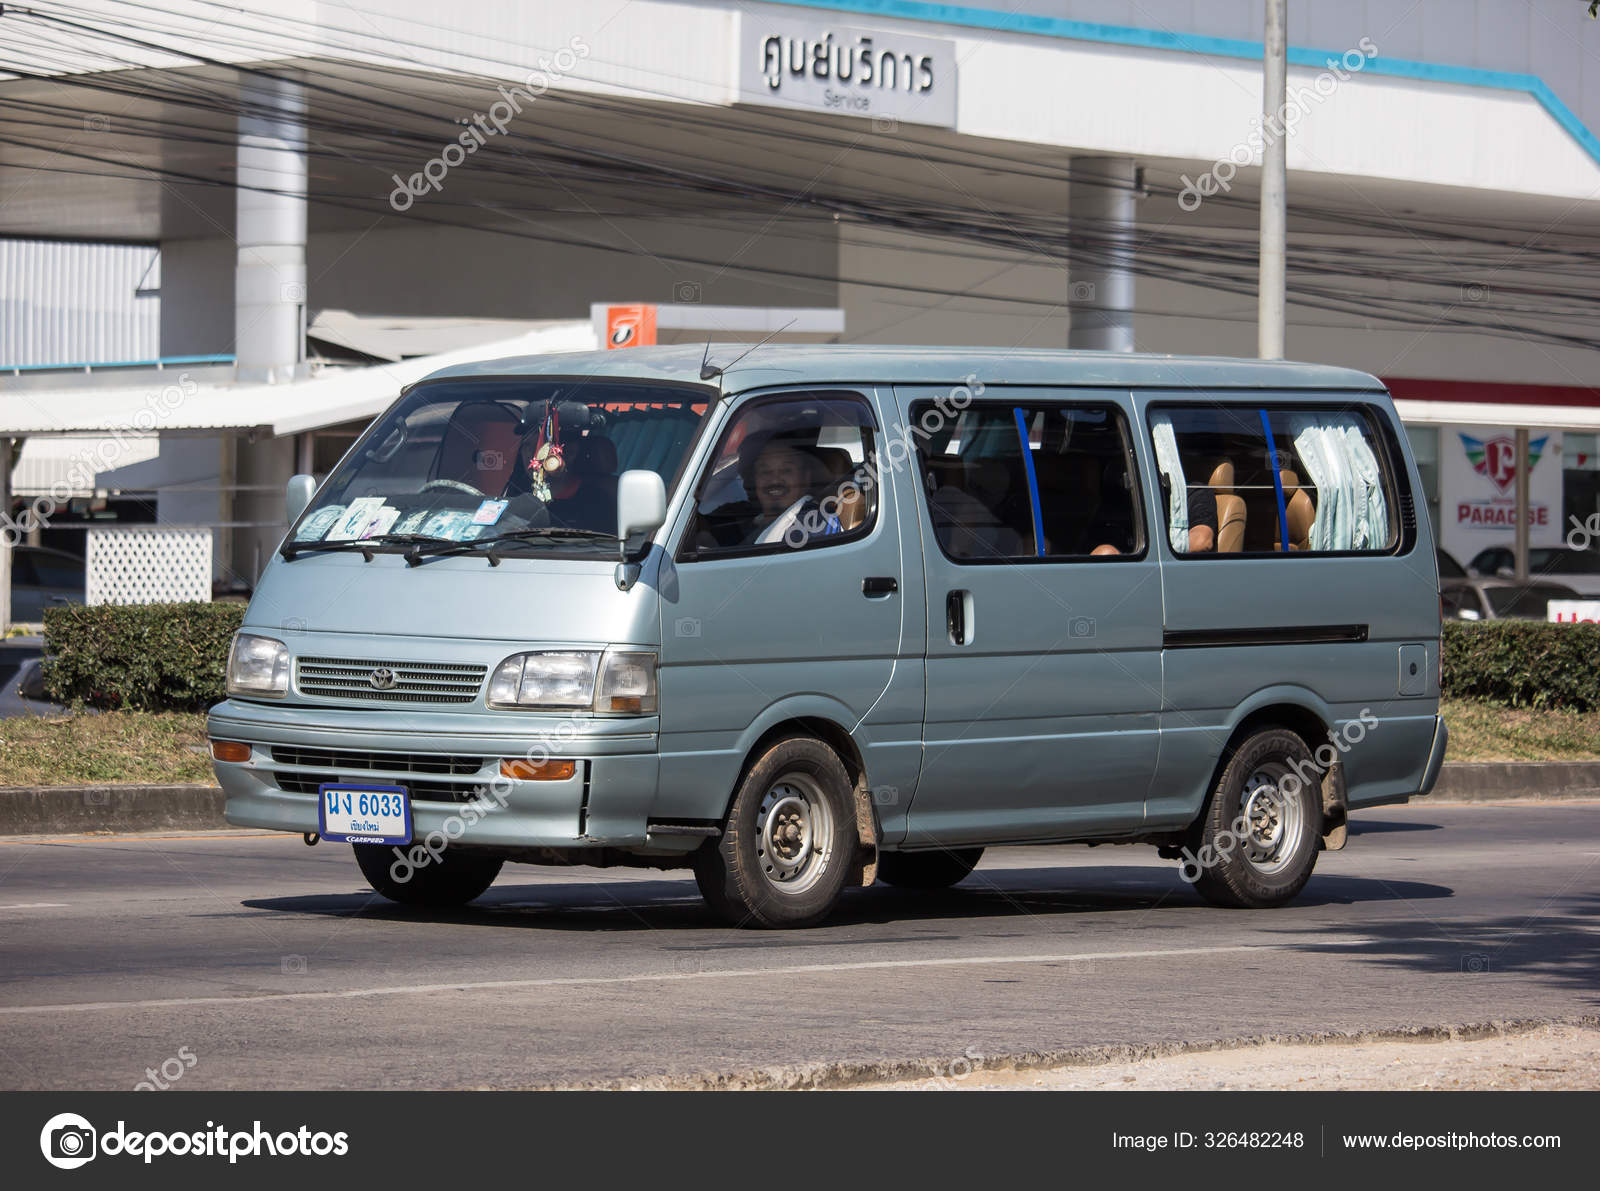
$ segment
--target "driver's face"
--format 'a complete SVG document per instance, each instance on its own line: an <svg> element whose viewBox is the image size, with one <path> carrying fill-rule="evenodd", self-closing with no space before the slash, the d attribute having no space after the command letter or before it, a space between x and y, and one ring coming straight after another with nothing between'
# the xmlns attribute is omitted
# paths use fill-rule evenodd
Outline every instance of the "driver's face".
<svg viewBox="0 0 1600 1191"><path fill-rule="evenodd" d="M775 517L807 494L809 472L806 459L800 452L788 447L766 447L758 457L754 469L757 500L765 517Z"/></svg>

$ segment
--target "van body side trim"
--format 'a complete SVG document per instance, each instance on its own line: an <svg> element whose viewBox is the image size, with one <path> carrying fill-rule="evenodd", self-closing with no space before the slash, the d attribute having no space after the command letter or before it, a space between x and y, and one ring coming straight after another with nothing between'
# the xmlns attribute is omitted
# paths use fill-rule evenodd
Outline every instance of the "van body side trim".
<svg viewBox="0 0 1600 1191"><path fill-rule="evenodd" d="M1192 630L1163 630L1163 649L1263 645L1288 645L1366 642L1369 638L1369 626L1363 624L1275 627L1228 628Z"/></svg>

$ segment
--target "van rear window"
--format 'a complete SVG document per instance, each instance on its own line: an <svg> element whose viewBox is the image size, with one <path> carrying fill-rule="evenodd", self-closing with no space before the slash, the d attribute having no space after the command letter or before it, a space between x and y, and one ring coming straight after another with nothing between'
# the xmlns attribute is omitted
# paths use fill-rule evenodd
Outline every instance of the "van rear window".
<svg viewBox="0 0 1600 1191"><path fill-rule="evenodd" d="M1400 541L1393 469L1369 416L1359 411L1306 408L1216 407L1153 410L1150 425L1168 539L1174 552L1181 555L1299 553L1386 553Z"/></svg>

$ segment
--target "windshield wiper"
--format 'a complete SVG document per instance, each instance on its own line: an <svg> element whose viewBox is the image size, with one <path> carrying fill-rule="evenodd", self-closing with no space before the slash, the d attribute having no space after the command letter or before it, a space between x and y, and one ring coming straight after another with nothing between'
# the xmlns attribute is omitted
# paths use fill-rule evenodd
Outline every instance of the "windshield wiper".
<svg viewBox="0 0 1600 1191"><path fill-rule="evenodd" d="M455 542L445 542L437 549L425 549L420 543L405 554L408 564L415 565L426 557L439 557L473 552L484 547L489 547L487 556L491 566L498 566L501 560L498 546L516 542L561 541L591 541L616 542L616 534L592 529L549 526L509 531L488 537Z"/></svg>
<svg viewBox="0 0 1600 1191"><path fill-rule="evenodd" d="M280 549L280 553L287 561L291 561L300 554L351 549L360 549L366 561L371 562L377 546L410 545L414 551L424 543L444 542L449 543L449 539L411 533L396 534L382 534L360 539L343 539L331 541L297 542L286 542Z"/></svg>

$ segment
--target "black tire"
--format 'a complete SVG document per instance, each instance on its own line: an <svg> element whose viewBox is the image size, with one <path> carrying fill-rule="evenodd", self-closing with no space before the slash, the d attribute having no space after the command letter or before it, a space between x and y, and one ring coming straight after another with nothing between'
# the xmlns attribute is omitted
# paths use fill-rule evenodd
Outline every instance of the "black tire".
<svg viewBox="0 0 1600 1191"><path fill-rule="evenodd" d="M852 783L834 750L812 737L789 737L775 743L753 763L736 791L720 840L704 845L694 856L694 871L699 889L713 911L740 927L790 928L814 925L832 910L854 866L858 844Z"/></svg>
<svg viewBox="0 0 1600 1191"><path fill-rule="evenodd" d="M436 861L429 855L420 856L424 863L418 866L413 863L408 849L399 849L406 859L402 860L391 845L352 844L356 859L364 877L375 892L402 905L424 908L448 908L461 906L481 896L497 877L504 863L500 858L477 855L467 849L447 848L440 852Z"/></svg>
<svg viewBox="0 0 1600 1191"><path fill-rule="evenodd" d="M888 852L879 854L878 879L894 886L911 889L944 889L955 885L972 873L984 853L981 848L909 853Z"/></svg>
<svg viewBox="0 0 1600 1191"><path fill-rule="evenodd" d="M1193 829L1182 865L1184 876L1208 902L1229 908L1271 908L1297 897L1313 874L1322 827L1320 776L1308 746L1295 732L1272 726L1257 732L1242 742L1226 763L1202 816ZM1250 825L1243 838L1233 830L1248 809Z"/></svg>

